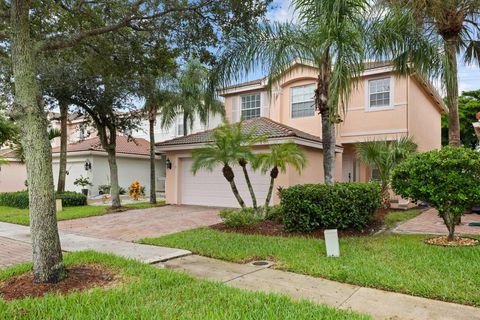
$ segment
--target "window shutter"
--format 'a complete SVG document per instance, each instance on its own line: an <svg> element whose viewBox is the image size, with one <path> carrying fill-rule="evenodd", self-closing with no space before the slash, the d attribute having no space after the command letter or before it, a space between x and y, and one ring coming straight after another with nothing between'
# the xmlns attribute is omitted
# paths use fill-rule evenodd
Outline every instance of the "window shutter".
<svg viewBox="0 0 480 320"><path fill-rule="evenodd" d="M236 96L232 97L232 104L231 119L231 123L234 123L239 121L240 119L240 98L239 96Z"/></svg>
<svg viewBox="0 0 480 320"><path fill-rule="evenodd" d="M261 112L260 110L261 117L265 117L270 118L269 106L270 102L270 94L267 92L262 92L261 95Z"/></svg>

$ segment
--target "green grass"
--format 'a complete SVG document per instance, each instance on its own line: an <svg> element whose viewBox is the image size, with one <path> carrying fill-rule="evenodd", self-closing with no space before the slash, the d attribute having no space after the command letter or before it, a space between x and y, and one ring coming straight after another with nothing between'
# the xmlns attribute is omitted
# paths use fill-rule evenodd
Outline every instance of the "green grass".
<svg viewBox="0 0 480 320"><path fill-rule="evenodd" d="M141 240L142 243L187 249L197 254L230 261L241 262L254 258L266 258L275 259L277 268L303 274L321 277L343 282L460 303L480 306L480 247L460 248L448 248L426 245L421 241L427 236L386 234L367 237L348 237L340 239L341 258L327 258L323 241L317 239L297 237L286 238L282 237L271 237L221 232L207 228L200 228L161 237Z"/></svg>
<svg viewBox="0 0 480 320"><path fill-rule="evenodd" d="M108 213L107 206L79 206L75 207L64 207L62 211L56 214L59 221L64 220L83 218L92 216L96 216L103 215ZM0 221L5 222L18 224L25 225L29 225L29 209L21 209L10 207L0 206ZM152 207L147 201L123 205L126 207L139 209ZM163 205L166 203L163 201L159 201L157 205Z"/></svg>
<svg viewBox="0 0 480 320"><path fill-rule="evenodd" d="M122 279L122 283L108 289L97 288L86 292L77 292L64 296L53 294L40 298L29 298L6 303L0 298L0 313L2 319L147 319L333 319L368 319L367 316L356 313L341 311L304 301L294 301L287 297L274 294L255 293L229 287L221 283L195 279L187 275L110 255L88 252L66 254L66 264L93 262L100 263L116 271ZM23 265L0 271L0 280L28 270L31 265Z"/></svg>
<svg viewBox="0 0 480 320"><path fill-rule="evenodd" d="M411 219L419 215L422 211L422 209L414 208L415 209L403 210L393 210L387 213L384 220L386 227L390 228L394 228L395 227L401 222L403 222Z"/></svg>

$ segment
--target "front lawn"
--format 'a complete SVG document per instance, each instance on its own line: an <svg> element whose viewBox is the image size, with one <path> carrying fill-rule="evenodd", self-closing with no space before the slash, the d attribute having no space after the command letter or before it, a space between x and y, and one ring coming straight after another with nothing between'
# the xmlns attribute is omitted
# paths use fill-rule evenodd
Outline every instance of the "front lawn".
<svg viewBox="0 0 480 320"><path fill-rule="evenodd" d="M107 210L108 206L78 206L74 207L63 207L63 210L57 214L57 221L83 218L92 216L96 216L103 215L109 213ZM20 209L12 207L0 206L0 221L5 222L18 224L25 225L29 225L29 209ZM138 209L151 207L151 204L147 202L140 202L138 203L126 204L125 207ZM166 203L163 201L159 201L157 205L163 205Z"/></svg>
<svg viewBox="0 0 480 320"><path fill-rule="evenodd" d="M338 319L369 319L366 316L351 312L341 311L304 301L296 302L287 297L274 294L255 293L229 287L221 283L195 279L185 274L171 271L110 255L88 252L66 254L66 265L81 263L99 263L116 271L120 275L121 283L107 289L98 288L83 292L77 292L64 296L53 294L40 298L17 300L7 303L0 298L0 313L4 319L169 319ZM25 272L31 268L30 264L23 265L0 271L0 282L13 274Z"/></svg>
<svg viewBox="0 0 480 320"><path fill-rule="evenodd" d="M142 243L187 249L197 254L237 262L243 262L254 258L271 259L276 260L276 268L354 284L465 304L480 306L480 247L460 248L448 248L426 245L421 241L427 236L386 234L366 237L345 237L340 240L341 258L326 258L324 241L318 239L297 237L273 237L222 232L206 228L200 228L161 237L141 240Z"/></svg>

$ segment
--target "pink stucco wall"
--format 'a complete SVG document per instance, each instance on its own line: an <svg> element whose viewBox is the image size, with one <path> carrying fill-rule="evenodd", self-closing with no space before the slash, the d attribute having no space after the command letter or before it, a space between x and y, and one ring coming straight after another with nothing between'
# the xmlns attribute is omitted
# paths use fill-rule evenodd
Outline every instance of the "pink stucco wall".
<svg viewBox="0 0 480 320"><path fill-rule="evenodd" d="M7 164L0 165L0 192L9 192L25 190L26 189L25 182L27 179L26 165L23 163L15 161L12 161Z"/></svg>

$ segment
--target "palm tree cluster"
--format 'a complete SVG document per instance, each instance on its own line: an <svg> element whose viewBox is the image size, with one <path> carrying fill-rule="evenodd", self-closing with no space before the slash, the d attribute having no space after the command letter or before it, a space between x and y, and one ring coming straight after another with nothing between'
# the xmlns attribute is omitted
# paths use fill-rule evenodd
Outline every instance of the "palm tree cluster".
<svg viewBox="0 0 480 320"><path fill-rule="evenodd" d="M252 146L266 141L266 136L257 134L256 128L246 129L243 125L243 121L231 125L226 122L214 130L212 133L213 142L209 143L205 148L197 149L192 152L193 163L192 166L192 171L195 175L199 170L204 169L211 171L215 170L219 165L222 166L222 171L223 175L230 185L233 193L239 204L242 208L246 208L246 204L237 188L235 181L235 175L232 167L238 164L242 169L252 200L253 208L258 209L256 196L248 175L247 164L250 163L252 170L260 169L263 174L270 172L270 184L264 207L264 213L266 213L270 203L275 180L278 176L279 172L285 172L288 166L291 166L299 172L303 169L306 163L306 158L303 152L299 146L292 142L272 146L268 152L253 153Z"/></svg>

